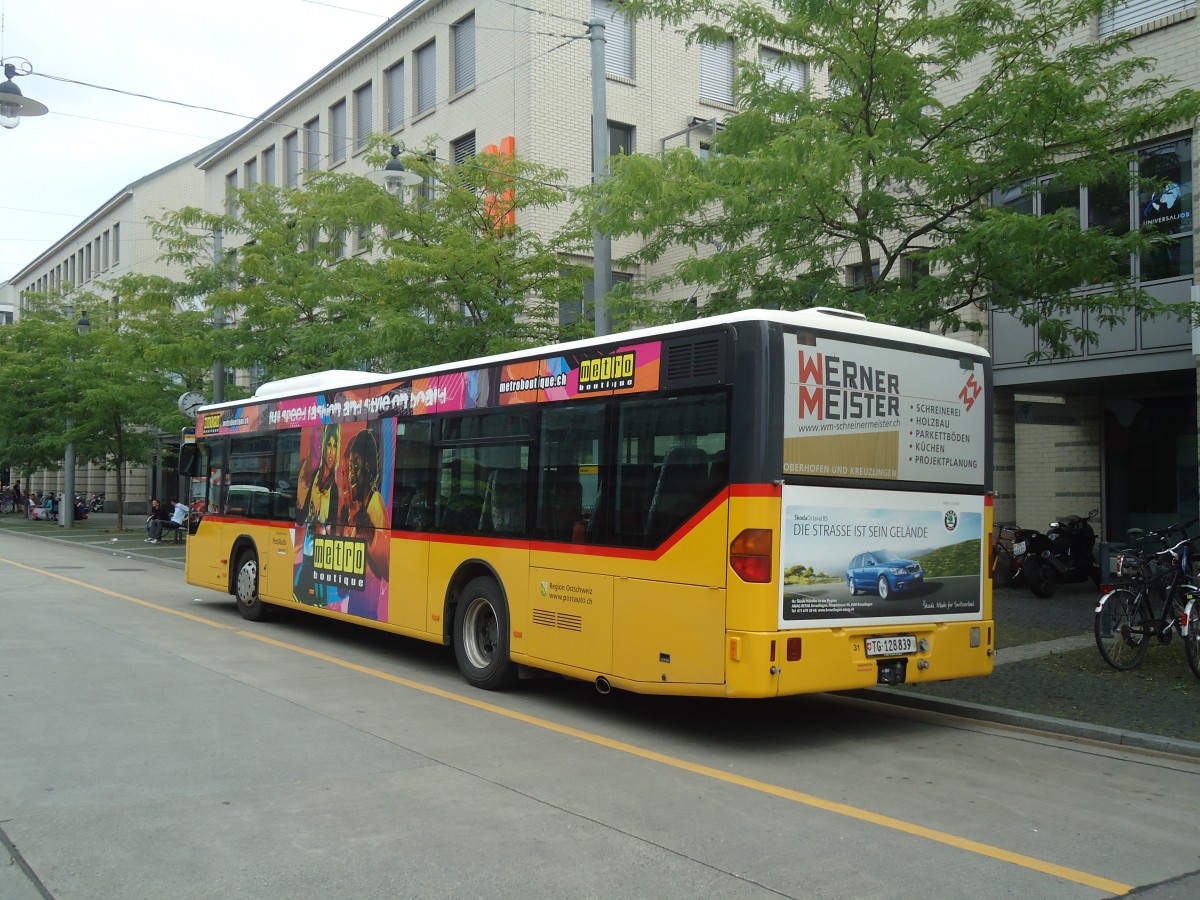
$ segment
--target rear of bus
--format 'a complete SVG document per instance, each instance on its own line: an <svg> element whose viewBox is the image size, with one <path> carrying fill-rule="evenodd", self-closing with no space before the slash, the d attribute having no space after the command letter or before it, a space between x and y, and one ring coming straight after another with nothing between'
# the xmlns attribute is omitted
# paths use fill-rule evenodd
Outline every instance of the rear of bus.
<svg viewBox="0 0 1200 900"><path fill-rule="evenodd" d="M726 691L729 696L771 696L943 680L988 674L992 670L994 633L984 537L990 533L990 368L986 352L965 342L869 323L841 311L813 310L739 328L739 376L734 380L729 513ZM763 380L749 381L756 369Z"/></svg>

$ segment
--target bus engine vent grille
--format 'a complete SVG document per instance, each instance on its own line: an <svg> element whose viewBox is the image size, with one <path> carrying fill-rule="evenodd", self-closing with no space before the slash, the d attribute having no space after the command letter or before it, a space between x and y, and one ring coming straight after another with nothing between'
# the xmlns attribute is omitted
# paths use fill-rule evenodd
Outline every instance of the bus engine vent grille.
<svg viewBox="0 0 1200 900"><path fill-rule="evenodd" d="M541 609L533 609L532 614L532 620L534 624L558 629L578 632L582 632L582 618L577 615L562 613Z"/></svg>
<svg viewBox="0 0 1200 900"><path fill-rule="evenodd" d="M710 334L699 338L693 337L679 338L665 343L663 387L689 387L724 383L725 338L723 334Z"/></svg>

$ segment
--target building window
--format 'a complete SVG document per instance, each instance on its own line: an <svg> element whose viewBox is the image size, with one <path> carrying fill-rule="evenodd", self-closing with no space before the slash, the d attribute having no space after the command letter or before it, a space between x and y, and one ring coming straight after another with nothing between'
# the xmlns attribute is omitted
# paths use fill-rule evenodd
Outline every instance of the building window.
<svg viewBox="0 0 1200 900"><path fill-rule="evenodd" d="M610 120L607 122L609 143L609 156L628 155L634 153L634 126ZM595 161L593 158L592 163L593 171L595 168Z"/></svg>
<svg viewBox="0 0 1200 900"><path fill-rule="evenodd" d="M405 68L403 62L399 62L387 70L387 126L389 131L393 131L402 127L405 121Z"/></svg>
<svg viewBox="0 0 1200 900"><path fill-rule="evenodd" d="M284 138L284 157L285 171L284 184L291 189L297 188L299 184L300 162L300 141L298 132L293 132Z"/></svg>
<svg viewBox="0 0 1200 900"><path fill-rule="evenodd" d="M471 132L451 142L450 146L452 159L456 165L461 165L476 154L476 142L475 133Z"/></svg>
<svg viewBox="0 0 1200 900"><path fill-rule="evenodd" d="M115 266L120 263L120 227L119 223L115 223L112 227L112 264Z"/></svg>
<svg viewBox="0 0 1200 900"><path fill-rule="evenodd" d="M85 248L84 280L90 280L93 276L93 262L92 245L90 241Z"/></svg>
<svg viewBox="0 0 1200 900"><path fill-rule="evenodd" d="M262 178L264 183L272 186L276 184L276 151L274 146L270 146L263 151L262 160Z"/></svg>
<svg viewBox="0 0 1200 900"><path fill-rule="evenodd" d="M476 70L475 37L475 17L473 13L452 26L453 77L453 94L457 95L475 86Z"/></svg>
<svg viewBox="0 0 1200 900"><path fill-rule="evenodd" d="M1191 139L1187 138L1165 143L1142 151L1138 158L1139 175L1144 179L1151 179L1138 193L1136 223L1141 230L1153 232L1166 238L1140 258L1140 277L1144 281L1192 275L1193 269L1192 164Z"/></svg>
<svg viewBox="0 0 1200 900"><path fill-rule="evenodd" d="M847 275L849 286L856 287L863 287L866 283L867 264L858 263L847 266ZM872 259L869 263L872 283L878 283L880 275L880 262Z"/></svg>
<svg viewBox="0 0 1200 900"><path fill-rule="evenodd" d="M362 150L367 146L373 127L373 98L372 83L367 83L355 91L354 96L355 100L356 150Z"/></svg>
<svg viewBox="0 0 1200 900"><path fill-rule="evenodd" d="M1131 30L1141 25L1196 7L1196 0L1118 0L1110 9L1100 16L1098 26L1100 38L1104 38L1122 32Z"/></svg>
<svg viewBox="0 0 1200 900"><path fill-rule="evenodd" d="M346 101L343 99L330 107L329 127L330 131L330 157L331 165L343 162L346 158L348 129Z"/></svg>
<svg viewBox="0 0 1200 900"><path fill-rule="evenodd" d="M418 197L424 201L431 202L436 199L437 191L437 182L435 177L432 173L424 176L418 190ZM436 159L430 154L424 154L421 159L428 165L432 165Z"/></svg>
<svg viewBox="0 0 1200 900"><path fill-rule="evenodd" d="M430 42L416 51L415 57L416 67L416 115L421 115L433 110L436 105L436 46L434 42Z"/></svg>
<svg viewBox="0 0 1200 900"><path fill-rule="evenodd" d="M603 19L605 26L605 74L627 78L633 78L633 22L620 7L619 3L608 0L593 0L592 7L593 18Z"/></svg>
<svg viewBox="0 0 1200 900"><path fill-rule="evenodd" d="M700 43L700 96L702 100L728 105L733 105L734 57L734 44L732 39L715 43Z"/></svg>
<svg viewBox="0 0 1200 900"><path fill-rule="evenodd" d="M108 270L110 263L110 232L106 230L102 236L102 253L101 264L103 270Z"/></svg>
<svg viewBox="0 0 1200 900"><path fill-rule="evenodd" d="M634 151L634 126L622 123L611 121L608 122L609 150L610 156L625 155L631 155Z"/></svg>
<svg viewBox="0 0 1200 900"><path fill-rule="evenodd" d="M244 183L246 188L253 188L258 182L258 164L257 157L247 161L245 165L245 176Z"/></svg>
<svg viewBox="0 0 1200 900"><path fill-rule="evenodd" d="M319 170L321 161L320 148L320 137L319 118L314 118L305 124L304 129L305 144L304 148L305 164L305 171L311 173Z"/></svg>
<svg viewBox="0 0 1200 900"><path fill-rule="evenodd" d="M789 91L802 91L806 83L806 68L803 63L792 60L785 59L784 54L780 51L766 47L760 47L759 61L768 84Z"/></svg>
<svg viewBox="0 0 1200 900"><path fill-rule="evenodd" d="M225 210L227 215L232 217L237 216L238 210L236 193L238 185L238 172L235 170L226 174L225 181Z"/></svg>
<svg viewBox="0 0 1200 900"><path fill-rule="evenodd" d="M1082 187L1057 185L1045 178L1034 190L1028 183L995 193L993 203L1027 215L1051 215L1065 208L1079 218L1081 228L1098 228L1118 237L1135 228L1154 232L1163 239L1139 259L1120 260L1118 275L1129 276L1134 262L1138 263L1140 280L1149 281L1189 276L1193 273L1192 204L1191 178L1192 164L1192 144L1190 136L1160 143L1141 150L1131 164L1131 175L1139 177L1144 185L1137 191L1131 190L1127 178L1121 177L1105 183Z"/></svg>

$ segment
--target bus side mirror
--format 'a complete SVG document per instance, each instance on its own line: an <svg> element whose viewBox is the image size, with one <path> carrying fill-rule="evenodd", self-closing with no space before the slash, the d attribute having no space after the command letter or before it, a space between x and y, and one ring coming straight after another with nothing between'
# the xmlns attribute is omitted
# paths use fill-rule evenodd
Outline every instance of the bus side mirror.
<svg viewBox="0 0 1200 900"><path fill-rule="evenodd" d="M193 444L183 444L180 449L178 470L182 476L189 477L195 477L199 455L197 445Z"/></svg>

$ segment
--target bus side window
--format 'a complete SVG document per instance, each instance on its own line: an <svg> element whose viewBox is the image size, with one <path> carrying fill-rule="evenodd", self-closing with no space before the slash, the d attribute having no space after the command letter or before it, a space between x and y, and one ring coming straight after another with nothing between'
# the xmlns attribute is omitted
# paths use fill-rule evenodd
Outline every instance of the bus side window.
<svg viewBox="0 0 1200 900"><path fill-rule="evenodd" d="M206 482L205 502L206 506L205 513L220 514L224 513L226 501L227 475L226 455L227 443L223 440L217 440L207 445L210 450L207 469L208 475Z"/></svg>
<svg viewBox="0 0 1200 900"><path fill-rule="evenodd" d="M538 473L534 535L539 538L558 542L603 543L606 529L604 493L600 487L601 461L609 401L593 400L551 407L542 411L538 440L540 464Z"/></svg>
<svg viewBox="0 0 1200 900"><path fill-rule="evenodd" d="M270 496L271 508L269 514L271 518L279 520L295 521L297 513L297 491L299 479L301 432L297 429L284 432L279 435L276 450L274 468L274 482Z"/></svg>
<svg viewBox="0 0 1200 900"><path fill-rule="evenodd" d="M528 499L528 473L520 469L496 469L490 473L478 527L481 532L519 535L525 533Z"/></svg>
<svg viewBox="0 0 1200 900"><path fill-rule="evenodd" d="M620 546L653 547L663 543L723 489L728 480L728 389L720 388L699 393L625 401L618 406L616 486L612 494L615 505L608 540Z"/></svg>
<svg viewBox="0 0 1200 900"><path fill-rule="evenodd" d="M392 528L419 531L428 529L432 520L429 470L431 465L431 441L432 427L429 422L398 421L393 473Z"/></svg>
<svg viewBox="0 0 1200 900"><path fill-rule="evenodd" d="M697 497L704 497L707 491L709 478L709 462L707 454L699 448L683 446L669 448L665 456L652 494L646 521L646 533L652 544L656 544L684 522L695 509Z"/></svg>

